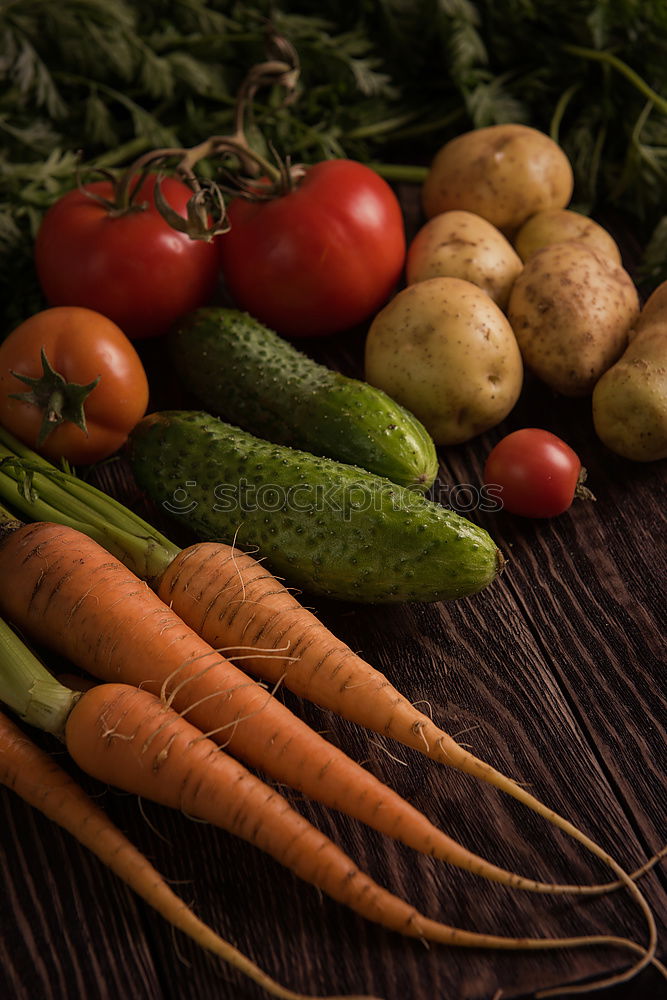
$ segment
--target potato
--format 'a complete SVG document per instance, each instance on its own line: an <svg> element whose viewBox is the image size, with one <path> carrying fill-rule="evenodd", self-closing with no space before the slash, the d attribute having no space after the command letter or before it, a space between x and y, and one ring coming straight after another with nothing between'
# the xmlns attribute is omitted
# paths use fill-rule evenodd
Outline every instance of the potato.
<svg viewBox="0 0 667 1000"><path fill-rule="evenodd" d="M574 240L548 246L530 256L513 287L508 308L508 316L521 350L525 365L552 388L566 396L584 396L590 394L601 375L620 357L628 343L628 331L637 318L639 307L637 292L627 272L582 243Z"/></svg>
<svg viewBox="0 0 667 1000"><path fill-rule="evenodd" d="M435 277L407 286L374 318L367 336L365 358L365 378L409 409L423 422L438 445L463 442L500 422L513 407L521 391L523 372L519 349L507 319L490 297L473 283L454 277Z"/></svg>
<svg viewBox="0 0 667 1000"><path fill-rule="evenodd" d="M640 462L654 461L667 457L667 281L649 298L634 329L630 344L618 362L609 369L598 382L593 392L592 405L594 426L599 437L606 446L623 457Z"/></svg>
<svg viewBox="0 0 667 1000"><path fill-rule="evenodd" d="M456 137L438 151L421 190L423 207L428 218L448 210L465 210L478 214L507 234L513 234L529 217L541 210L564 207L569 203L573 188L572 168L565 154L557 144L543 133L523 125L510 124L492 126L471 131Z"/></svg>
<svg viewBox="0 0 667 1000"><path fill-rule="evenodd" d="M621 254L613 237L601 226L593 220L577 212L567 209L551 209L537 213L525 222L514 238L514 248L524 262L536 251L554 243L575 240L583 243L607 257L617 265L621 264Z"/></svg>
<svg viewBox="0 0 667 1000"><path fill-rule="evenodd" d="M409 284L435 277L457 277L469 281L483 289L502 309L506 306L511 288L522 267L521 259L501 232L480 216L464 211L450 211L434 216L417 232L408 249L406 264L406 276Z"/></svg>
<svg viewBox="0 0 667 1000"><path fill-rule="evenodd" d="M644 305L642 309L637 322L631 332L631 338L656 320L667 321L667 281L665 281L654 290Z"/></svg>

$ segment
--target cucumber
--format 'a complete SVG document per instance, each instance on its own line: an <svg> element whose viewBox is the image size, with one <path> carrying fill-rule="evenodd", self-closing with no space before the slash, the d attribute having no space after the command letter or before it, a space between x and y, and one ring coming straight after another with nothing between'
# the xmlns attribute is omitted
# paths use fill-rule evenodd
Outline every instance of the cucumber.
<svg viewBox="0 0 667 1000"><path fill-rule="evenodd" d="M430 435L416 417L378 389L316 363L246 313L230 309L209 307L195 311L173 331L170 341L171 357L182 381L207 410L260 437L368 469L401 485L415 486L425 491L433 484L438 468L436 450Z"/></svg>
<svg viewBox="0 0 667 1000"><path fill-rule="evenodd" d="M131 433L129 455L138 486L200 539L233 542L245 550L257 549L272 571L303 590L344 600L371 603L455 599L477 592L492 581L503 564L503 557L486 531L420 494L358 468L261 440L206 413L164 410L144 418Z"/></svg>

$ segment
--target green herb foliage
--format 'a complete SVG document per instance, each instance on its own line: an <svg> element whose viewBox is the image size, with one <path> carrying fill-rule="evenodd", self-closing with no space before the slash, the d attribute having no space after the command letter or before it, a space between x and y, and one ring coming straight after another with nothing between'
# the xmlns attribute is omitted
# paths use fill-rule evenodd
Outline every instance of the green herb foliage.
<svg viewBox="0 0 667 1000"><path fill-rule="evenodd" d="M638 274L650 287L667 276L667 11L664 0L431 0L260 0L250 4L217 0L0 0L0 240L2 297L7 306L3 326L7 329L41 305L31 263L31 242L44 209L75 183L76 163L118 166L155 145L188 145L231 129L235 92L249 67L263 58L267 20L295 44L302 66L299 100L285 107L278 91L262 91L255 98L250 138L303 162L337 156L424 166L443 142L468 128L519 120L551 133L570 155L576 174L575 206L581 210L619 219L649 251Z"/></svg>

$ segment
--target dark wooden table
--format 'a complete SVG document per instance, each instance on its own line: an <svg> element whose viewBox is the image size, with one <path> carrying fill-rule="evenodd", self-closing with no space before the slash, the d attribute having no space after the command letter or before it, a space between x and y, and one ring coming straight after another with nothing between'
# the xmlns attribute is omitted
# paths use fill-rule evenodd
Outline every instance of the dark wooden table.
<svg viewBox="0 0 667 1000"><path fill-rule="evenodd" d="M464 446L441 451L440 484L480 483L484 457L503 433L528 424L544 427L564 437L581 454L597 501L579 502L557 520L535 521L474 511L468 515L490 531L509 559L506 571L486 592L452 604L370 607L308 599L331 629L382 670L415 702L427 702L435 720L482 757L530 786L537 795L589 833L631 871L662 846L666 839L664 586L665 578L665 464L637 465L614 457L595 439L588 400L560 399L528 377L520 403L503 425ZM628 954L607 947L532 954L429 948L366 923L303 884L254 849L214 829L76 776L205 920L287 986L310 993L372 993L389 1000L488 1000L529 996L540 987L586 981L627 967ZM263 992L173 931L72 839L4 789L0 790L2 938L0 996L21 1000L204 1000L260 1000ZM608 881L609 872L578 845L499 793L366 733L285 693L281 696L291 707L462 842L503 866L546 879L574 882ZM295 806L346 849L375 878L434 917L472 929L523 935L621 934L645 941L644 921L625 890L589 901L514 893L405 850L353 821L288 795ZM603 995L612 1000L651 1000L667 994L664 981L651 970ZM363 335L355 332L318 349L349 373L358 373ZM640 882L658 920L664 959L667 900L664 870L657 869ZM101 486L135 501L124 473L112 465L99 474ZM418 222L414 190L401 191L412 230ZM73 774L77 772L56 744L38 737ZM154 381L154 397L161 397L170 376Z"/></svg>

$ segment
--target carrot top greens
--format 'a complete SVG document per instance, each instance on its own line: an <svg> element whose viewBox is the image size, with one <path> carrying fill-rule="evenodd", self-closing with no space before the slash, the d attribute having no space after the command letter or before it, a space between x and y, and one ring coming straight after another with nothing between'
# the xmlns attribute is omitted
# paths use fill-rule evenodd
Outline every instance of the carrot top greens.
<svg viewBox="0 0 667 1000"><path fill-rule="evenodd" d="M124 562L137 575L150 581L160 576L180 549L146 521L116 500L70 472L57 468L17 440L0 426L0 494L11 507L32 519L53 520L70 526L88 535Z"/></svg>

